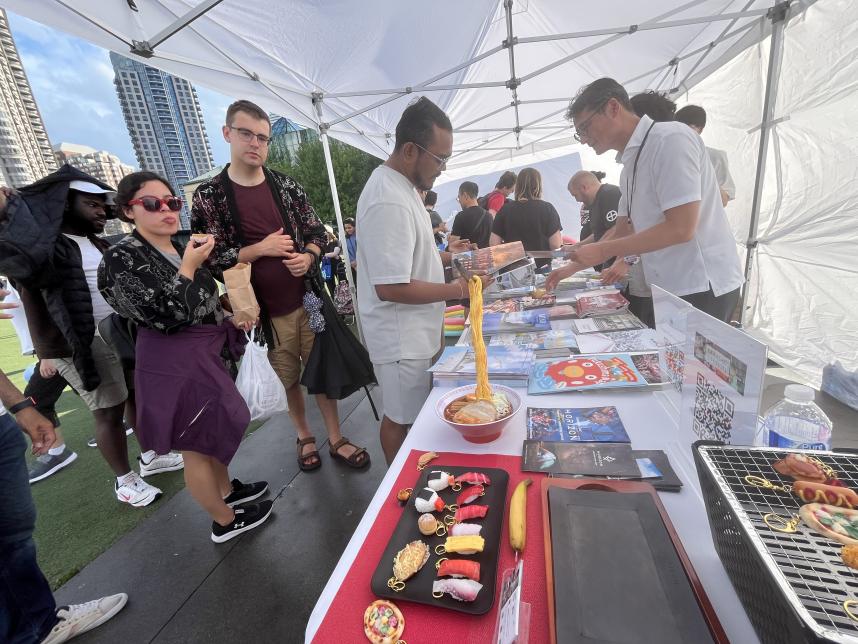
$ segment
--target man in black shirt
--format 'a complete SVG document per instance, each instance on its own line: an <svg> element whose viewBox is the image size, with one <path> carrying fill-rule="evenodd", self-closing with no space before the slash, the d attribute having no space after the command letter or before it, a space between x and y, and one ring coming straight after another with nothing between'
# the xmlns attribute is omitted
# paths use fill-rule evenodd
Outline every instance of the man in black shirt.
<svg viewBox="0 0 858 644"><path fill-rule="evenodd" d="M589 222L591 233L587 238L582 235L581 244L596 242L602 240L617 221L620 190L617 186L601 183L594 173L587 171L579 171L570 179L569 188L574 198L589 209ZM604 266L609 266L613 263L613 259L604 264ZM595 269L600 270L603 265L599 265Z"/></svg>
<svg viewBox="0 0 858 644"><path fill-rule="evenodd" d="M463 210L456 215L448 241L452 242L458 239L466 239L476 244L478 248L484 248L489 246L492 224L492 218L490 214L478 205L477 199L479 191L478 185L474 182L466 181L460 185L457 199Z"/></svg>

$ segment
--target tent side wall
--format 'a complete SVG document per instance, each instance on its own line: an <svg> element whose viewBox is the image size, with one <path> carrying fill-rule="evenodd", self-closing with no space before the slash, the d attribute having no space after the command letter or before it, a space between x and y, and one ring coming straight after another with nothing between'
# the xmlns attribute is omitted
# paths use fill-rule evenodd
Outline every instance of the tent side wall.
<svg viewBox="0 0 858 644"><path fill-rule="evenodd" d="M858 171L858 27L850 0L828 0L816 3L787 25L778 98L775 111L757 234L758 244L750 275L748 307L743 316L749 332L768 344L773 358L819 386L823 366L837 358L850 370L858 369ZM708 116L704 139L727 152L738 196L726 208L739 246L747 239L769 45L768 38L724 66L688 93L687 102L705 106Z"/></svg>

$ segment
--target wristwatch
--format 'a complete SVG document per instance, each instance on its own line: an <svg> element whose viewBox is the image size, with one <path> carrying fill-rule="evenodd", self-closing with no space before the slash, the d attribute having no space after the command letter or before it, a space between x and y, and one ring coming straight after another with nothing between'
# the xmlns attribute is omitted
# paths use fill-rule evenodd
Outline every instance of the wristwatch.
<svg viewBox="0 0 858 644"><path fill-rule="evenodd" d="M36 404L32 397L28 397L20 402L8 408L8 412L12 414L16 414L26 408L31 407L35 407Z"/></svg>

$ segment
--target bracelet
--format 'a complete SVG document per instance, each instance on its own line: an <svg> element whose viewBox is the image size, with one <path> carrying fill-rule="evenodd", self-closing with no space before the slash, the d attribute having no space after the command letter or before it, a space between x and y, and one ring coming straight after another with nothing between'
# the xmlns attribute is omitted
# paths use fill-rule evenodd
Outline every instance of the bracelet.
<svg viewBox="0 0 858 644"><path fill-rule="evenodd" d="M28 397L20 402L8 408L8 412L14 415L26 408L33 407L37 406L32 397Z"/></svg>

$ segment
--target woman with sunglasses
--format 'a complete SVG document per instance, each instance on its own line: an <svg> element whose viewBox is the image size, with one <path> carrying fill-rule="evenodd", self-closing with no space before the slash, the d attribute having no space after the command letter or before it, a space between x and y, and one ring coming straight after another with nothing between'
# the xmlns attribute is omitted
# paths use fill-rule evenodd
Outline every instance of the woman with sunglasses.
<svg viewBox="0 0 858 644"><path fill-rule="evenodd" d="M211 540L220 543L262 524L271 513L272 500L250 503L268 491L267 482L245 484L229 477L227 467L237 450L250 419L248 408L237 390L224 363L224 352L239 346L237 329L226 317L219 302L217 283L203 264L215 245L211 235L202 243L193 241L185 248L171 239L177 232L183 202L164 179L151 172L137 172L123 178L118 187L116 202L120 218L135 225L135 231L105 252L98 274L98 289L117 313L138 323L135 380L138 416L137 431L140 444L161 454L174 449L182 452L185 462L185 480L192 497L213 517Z"/></svg>

